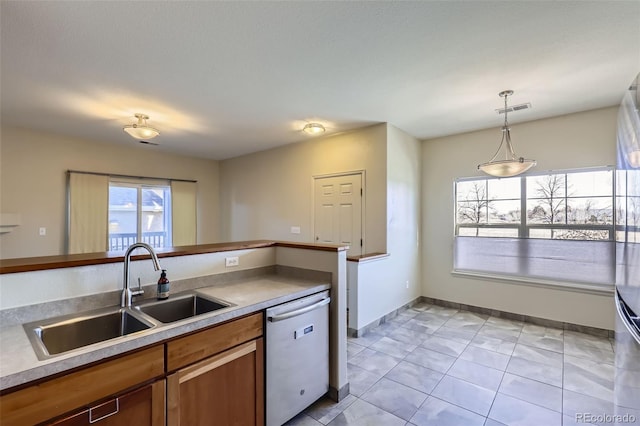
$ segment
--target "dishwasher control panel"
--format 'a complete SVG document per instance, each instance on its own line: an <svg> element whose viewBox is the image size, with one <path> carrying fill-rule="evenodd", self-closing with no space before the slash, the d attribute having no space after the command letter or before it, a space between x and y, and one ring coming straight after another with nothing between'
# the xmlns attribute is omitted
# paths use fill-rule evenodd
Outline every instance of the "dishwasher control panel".
<svg viewBox="0 0 640 426"><path fill-rule="evenodd" d="M294 338L297 339L304 337L314 331L314 325L312 324L305 327L295 330L294 334Z"/></svg>

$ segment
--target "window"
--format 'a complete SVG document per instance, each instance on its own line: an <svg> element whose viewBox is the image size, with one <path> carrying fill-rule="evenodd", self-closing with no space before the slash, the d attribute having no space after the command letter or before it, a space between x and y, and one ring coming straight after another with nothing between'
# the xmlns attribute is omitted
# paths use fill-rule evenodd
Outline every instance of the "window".
<svg viewBox="0 0 640 426"><path fill-rule="evenodd" d="M108 216L109 230L109 251L122 251L135 242L144 242L155 248L171 247L171 190L169 185L151 185L112 181L109 185L109 212Z"/></svg>
<svg viewBox="0 0 640 426"><path fill-rule="evenodd" d="M456 182L456 236L533 238L576 240L614 240L613 205L613 169L608 169L601 170L569 171L509 178L464 179Z"/></svg>
<svg viewBox="0 0 640 426"><path fill-rule="evenodd" d="M144 242L155 248L175 246L187 246L197 244L197 181L189 180L151 178L68 170L67 175L67 192L68 200L66 253L71 254L126 250L133 243Z"/></svg>
<svg viewBox="0 0 640 426"><path fill-rule="evenodd" d="M614 223L614 175L612 167L596 169L570 170L508 178L458 179L455 185L455 200L456 204L454 270L460 272L510 276L611 286L614 280L615 230Z"/></svg>

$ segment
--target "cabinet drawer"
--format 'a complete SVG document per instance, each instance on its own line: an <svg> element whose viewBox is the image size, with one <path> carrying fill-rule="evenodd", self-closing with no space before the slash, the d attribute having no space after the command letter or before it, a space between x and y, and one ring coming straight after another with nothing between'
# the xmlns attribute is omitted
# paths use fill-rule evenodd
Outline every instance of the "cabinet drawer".
<svg viewBox="0 0 640 426"><path fill-rule="evenodd" d="M263 315L261 312L215 326L211 328L167 343L167 371L170 372L226 350L240 344L259 337L263 335Z"/></svg>
<svg viewBox="0 0 640 426"><path fill-rule="evenodd" d="M160 345L148 349L124 356L35 385L4 395L0 399L0 416L3 425L23 425L39 423L99 400L118 393L126 389L164 375L164 347Z"/></svg>
<svg viewBox="0 0 640 426"><path fill-rule="evenodd" d="M165 426L165 380L161 380L109 400L85 409L52 423L47 422L46 425L55 426L86 426L93 424L100 426L119 426L124 425L147 426Z"/></svg>

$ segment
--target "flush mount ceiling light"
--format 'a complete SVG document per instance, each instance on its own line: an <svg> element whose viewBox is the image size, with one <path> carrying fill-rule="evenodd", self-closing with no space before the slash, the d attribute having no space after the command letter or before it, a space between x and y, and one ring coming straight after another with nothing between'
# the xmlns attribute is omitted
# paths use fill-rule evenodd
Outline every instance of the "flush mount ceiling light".
<svg viewBox="0 0 640 426"><path fill-rule="evenodd" d="M159 131L156 129L146 124L146 120L149 119L149 116L140 113L136 113L135 116L138 120L138 122L133 124L123 126L123 130L135 139L140 140L146 140L154 138L159 135Z"/></svg>
<svg viewBox="0 0 640 426"><path fill-rule="evenodd" d="M526 159L523 157L517 157L513 148L510 136L510 130L507 119L507 97L513 95L513 90L507 90L499 93L499 96L504 98L505 109L504 112L504 124L502 128L502 139L498 149L492 159L488 162L478 165L478 169L490 175L500 177L509 177L518 175L525 172L538 163L534 160ZM504 147L504 159L497 159Z"/></svg>
<svg viewBox="0 0 640 426"><path fill-rule="evenodd" d="M325 132L325 128L322 124L318 123L308 123L304 126L303 130L305 133L313 135L317 135Z"/></svg>

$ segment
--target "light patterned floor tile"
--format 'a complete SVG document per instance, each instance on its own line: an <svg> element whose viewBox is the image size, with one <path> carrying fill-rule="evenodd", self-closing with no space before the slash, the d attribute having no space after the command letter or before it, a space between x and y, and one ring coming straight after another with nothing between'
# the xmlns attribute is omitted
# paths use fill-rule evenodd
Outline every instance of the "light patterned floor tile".
<svg viewBox="0 0 640 426"><path fill-rule="evenodd" d="M601 362L613 365L615 362L615 355L613 351L600 348L589 344L584 344L580 341L569 341L565 340L564 347L564 354L572 356L582 358L597 362Z"/></svg>
<svg viewBox="0 0 640 426"><path fill-rule="evenodd" d="M361 399L370 403L398 417L408 420L412 417L425 400L428 395L409 387L388 379L383 378L370 388L366 393L361 396Z"/></svg>
<svg viewBox="0 0 640 426"><path fill-rule="evenodd" d="M562 412L563 401L562 396L562 388L543 383L508 373L506 373L499 388L499 392L558 412Z"/></svg>
<svg viewBox="0 0 640 426"><path fill-rule="evenodd" d="M445 373L453 364L456 359L457 358L420 347L418 347L405 358L405 360L422 366L438 372Z"/></svg>
<svg viewBox="0 0 640 426"><path fill-rule="evenodd" d="M406 361L402 361L388 373L384 376L387 378L427 394L431 393L432 391L442 378L443 374L419 365Z"/></svg>
<svg viewBox="0 0 640 426"><path fill-rule="evenodd" d="M357 400L345 410L334 418L329 424L329 426L405 426L406 421L383 410L363 400Z"/></svg>
<svg viewBox="0 0 640 426"><path fill-rule="evenodd" d="M514 330L497 327L490 324L486 324L478 331L478 335L486 336L506 341L516 343L521 333L519 330Z"/></svg>
<svg viewBox="0 0 640 426"><path fill-rule="evenodd" d="M421 345L422 347L438 352L453 356L459 356L463 352L467 345L468 344L461 343L454 340L444 338L439 336L431 335L424 340Z"/></svg>
<svg viewBox="0 0 640 426"><path fill-rule="evenodd" d="M349 363L347 367L347 372L350 388L350 394L359 397L378 381L382 378L382 376L371 372Z"/></svg>
<svg viewBox="0 0 640 426"><path fill-rule="evenodd" d="M445 376L433 391L431 395L438 398L471 411L484 416L488 414L496 392L450 376Z"/></svg>
<svg viewBox="0 0 640 426"><path fill-rule="evenodd" d="M540 348L525 345L517 344L512 355L524 359L555 367L562 367L563 361L563 355L559 353Z"/></svg>
<svg viewBox="0 0 640 426"><path fill-rule="evenodd" d="M433 335L442 337L462 343L468 344L472 341L476 334L475 332L471 332L458 329L449 328L444 325L437 330L433 334Z"/></svg>
<svg viewBox="0 0 640 426"><path fill-rule="evenodd" d="M512 355L515 347L515 342L511 341L502 340L498 338L491 337L487 335L483 335L479 333L474 338L471 342L470 345L478 347L496 352L507 355Z"/></svg>
<svg viewBox="0 0 640 426"><path fill-rule="evenodd" d="M447 375L458 378L493 391L497 391L503 378L504 372L500 370L495 369L469 361L461 359L458 359L450 369L448 370Z"/></svg>
<svg viewBox="0 0 640 426"><path fill-rule="evenodd" d="M496 397L488 417L502 423L507 426L562 426L562 414L510 396L498 393Z"/></svg>
<svg viewBox="0 0 640 426"><path fill-rule="evenodd" d="M403 358L415 349L418 345L418 344L402 342L395 340L390 337L384 337L378 341L370 346L371 349L378 351L397 358Z"/></svg>
<svg viewBox="0 0 640 426"><path fill-rule="evenodd" d="M612 340L572 331L540 326L433 305L424 305L414 309L407 309L361 338L348 340L348 376L352 394L338 404L322 399L285 426L351 425L410 426L434 425L487 426L545 426L586 424L584 420L576 422L576 415L610 415L613 411L613 353Z"/></svg>
<svg viewBox="0 0 640 426"><path fill-rule="evenodd" d="M516 356L512 356L507 367L506 372L514 374L541 382L560 387L562 386L562 374L563 370L562 363L558 366L547 365Z"/></svg>
<svg viewBox="0 0 640 426"><path fill-rule="evenodd" d="M303 412L314 419L325 425L331 421L352 404L358 400L355 396L349 395L341 401L337 403L327 398L321 398Z"/></svg>
<svg viewBox="0 0 640 426"><path fill-rule="evenodd" d="M500 370L505 370L509 361L510 356L473 346L468 346L459 358Z"/></svg>
<svg viewBox="0 0 640 426"><path fill-rule="evenodd" d="M285 426L320 426L324 425L303 412L298 415L286 423L285 422Z"/></svg>
<svg viewBox="0 0 640 426"><path fill-rule="evenodd" d="M563 378L564 389L584 394L607 401L613 401L614 371L614 366L607 364L599 363L583 359L565 355Z"/></svg>
<svg viewBox="0 0 640 426"><path fill-rule="evenodd" d="M348 340L347 345L347 359L349 360L362 351L367 347L363 346L362 346L354 342L355 341Z"/></svg>
<svg viewBox="0 0 640 426"><path fill-rule="evenodd" d="M540 336L532 334L527 334L523 332L520 335L517 342L519 344L535 347L560 353L562 353L564 345L562 337L546 336Z"/></svg>
<svg viewBox="0 0 640 426"><path fill-rule="evenodd" d="M411 419L411 423L417 426L483 426L486 418L470 411L434 397L429 397L418 410Z"/></svg>
<svg viewBox="0 0 640 426"><path fill-rule="evenodd" d="M383 376L387 373L401 361L401 359L367 348L352 358L349 363L355 365L379 376Z"/></svg>

